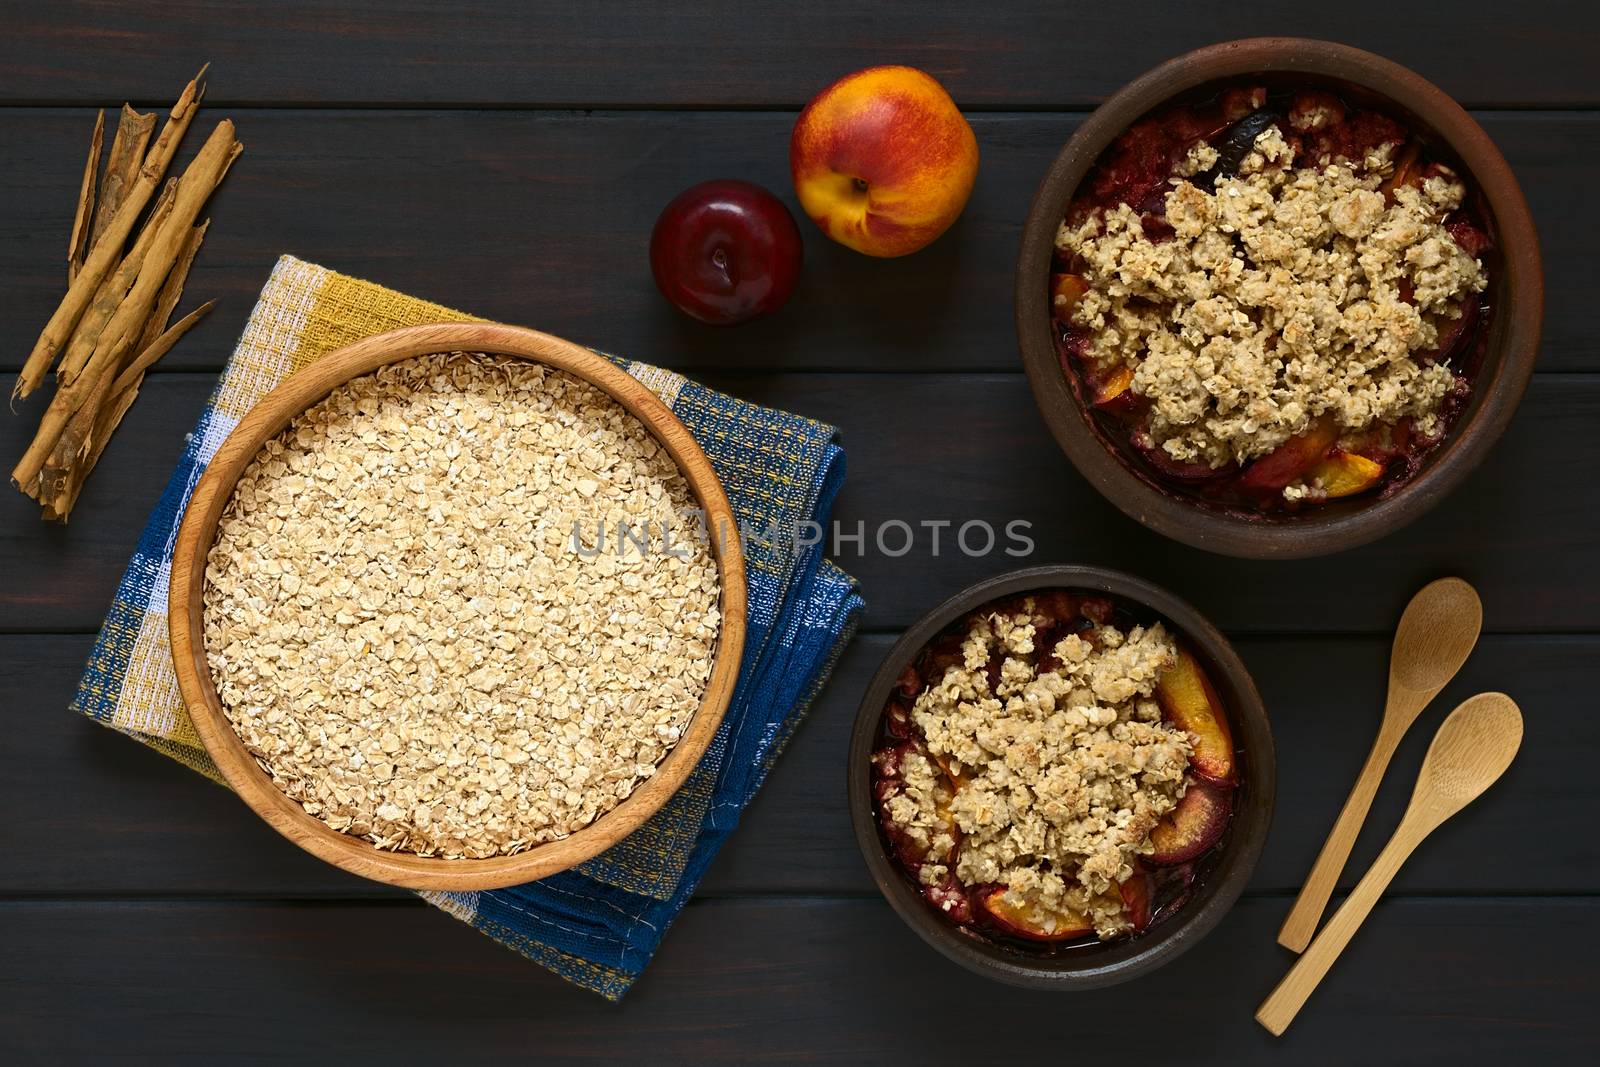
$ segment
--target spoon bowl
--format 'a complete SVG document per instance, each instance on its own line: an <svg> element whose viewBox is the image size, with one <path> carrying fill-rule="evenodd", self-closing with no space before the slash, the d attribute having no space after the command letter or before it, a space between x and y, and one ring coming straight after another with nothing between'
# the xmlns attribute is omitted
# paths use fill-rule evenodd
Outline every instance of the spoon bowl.
<svg viewBox="0 0 1600 1067"><path fill-rule="evenodd" d="M1417 593L1405 609L1397 630L1392 650L1390 674L1391 689L1397 684L1414 691L1427 693L1430 699L1457 673L1474 647L1482 627L1482 604L1474 588L1460 578L1448 577L1430 583Z"/></svg>
<svg viewBox="0 0 1600 1067"><path fill-rule="evenodd" d="M1493 692L1476 695L1459 706L1439 729L1425 756L1406 818L1411 819L1412 813L1437 815L1434 827L1462 809L1502 776L1517 754L1523 734L1523 723L1518 707L1507 694Z"/></svg>

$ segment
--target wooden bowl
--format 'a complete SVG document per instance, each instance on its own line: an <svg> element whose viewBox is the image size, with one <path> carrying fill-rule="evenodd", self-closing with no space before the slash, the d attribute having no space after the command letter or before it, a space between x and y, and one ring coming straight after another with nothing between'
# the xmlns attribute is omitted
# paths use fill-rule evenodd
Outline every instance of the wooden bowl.
<svg viewBox="0 0 1600 1067"><path fill-rule="evenodd" d="M738 529L725 493L707 457L682 422L646 387L610 361L569 342L531 330L495 325L423 325L371 337L329 355L297 373L264 397L225 439L194 490L178 534L172 573L169 616L173 656L182 696L205 748L234 791L274 829L305 850L343 869L374 880L413 889L465 891L499 888L534 880L565 870L606 850L652 816L682 784L709 745L730 703L740 664L746 625L746 581L739 538L711 538L720 576L722 620L713 667L702 702L681 738L652 775L618 806L569 836L514 855L482 859L444 859L383 850L360 838L334 831L278 789L239 739L224 712L205 656L202 593L207 556L216 536L219 519L245 466L293 419L341 385L389 363L431 353L459 351L509 355L567 371L602 389L647 426L677 463L706 515L709 529Z"/></svg>
<svg viewBox="0 0 1600 1067"><path fill-rule="evenodd" d="M1056 990L1088 989L1120 983L1158 969L1195 944L1218 924L1248 883L1268 835L1275 798L1275 750L1268 716L1251 676L1225 637L1194 608L1165 589L1121 572L1086 566L1047 566L1014 571L979 582L938 606L913 625L892 648L867 688L855 719L847 756L848 801L856 839L874 881L895 912L930 946L972 972L1009 984ZM1056 955L1036 954L952 922L930 907L892 856L874 811L870 755L879 742L884 707L901 673L930 641L966 613L1003 597L1053 588L1101 593L1147 617L1159 618L1188 643L1203 664L1227 711L1240 773L1231 825L1188 901L1175 914L1134 939L1070 946Z"/></svg>
<svg viewBox="0 0 1600 1067"><path fill-rule="evenodd" d="M1128 515L1157 532L1199 548L1242 557L1289 558L1325 554L1364 544L1403 526L1433 507L1480 463L1511 420L1534 367L1543 316L1543 277L1537 236L1523 194L1508 164L1480 126L1452 98L1412 71L1364 51L1328 42L1288 38L1259 38L1219 44L1182 55L1145 74L1111 97L1078 129L1054 161L1035 196L1024 228L1015 278L1015 318L1023 359L1037 405L1059 444L1091 484ZM1159 483L1110 439L1080 401L1060 365L1052 335L1048 284L1055 234L1078 185L1113 140L1137 120L1167 104L1248 78L1272 86L1327 84L1354 101L1384 109L1429 141L1431 151L1456 166L1481 194L1501 255L1487 294L1493 311L1483 359L1469 404L1445 442L1424 461L1423 468L1385 497L1372 494L1333 501L1293 515L1272 516L1225 510Z"/></svg>

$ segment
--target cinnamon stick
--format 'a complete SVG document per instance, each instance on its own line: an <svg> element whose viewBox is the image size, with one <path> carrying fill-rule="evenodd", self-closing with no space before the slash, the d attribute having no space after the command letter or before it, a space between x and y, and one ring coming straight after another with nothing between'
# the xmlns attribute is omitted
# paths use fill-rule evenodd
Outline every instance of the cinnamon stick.
<svg viewBox="0 0 1600 1067"><path fill-rule="evenodd" d="M216 300L211 300L201 305L165 330L145 348L117 376L109 391L109 395L114 397L131 388L136 388L146 371L172 348L180 338L215 306Z"/></svg>
<svg viewBox="0 0 1600 1067"><path fill-rule="evenodd" d="M13 483L32 495L36 494L39 475L71 418L95 392L104 377L116 374L126 353L142 331L166 278L205 203L242 149L234 136L233 122L221 121L181 178L170 214L157 231L134 284L100 334L95 347L81 371L69 382L61 383L43 415L37 436L12 472ZM100 255L103 245L91 252L90 265ZM118 225L123 211L135 202L131 198L119 212ZM141 185L149 174L148 166L141 176ZM87 265L80 282L91 273Z"/></svg>
<svg viewBox="0 0 1600 1067"><path fill-rule="evenodd" d="M215 301L209 301L188 314L158 336L113 380L108 376L96 391L96 395L75 414L52 451L51 457L39 479L39 498L44 507L44 519L66 522L86 480L136 396L145 372L167 353L179 339L215 306Z"/></svg>
<svg viewBox="0 0 1600 1067"><path fill-rule="evenodd" d="M104 283L94 305L79 326L62 362L62 381L71 381L66 372L80 350L85 360L93 350L98 334L127 294L146 257L149 245L169 214L179 179L168 180L135 245L116 274ZM108 398L116 398L135 376L116 385L109 374L70 419L37 482L38 495L49 513L51 497L59 497L69 483L63 474L78 468ZM166 329L166 318L179 297L189 264L199 243L194 234L204 229L197 226L180 252L179 264L168 273L157 306L133 352L144 353ZM210 304L182 324L184 328L165 341L167 348L210 308ZM70 494L66 505L54 507L61 519L70 510ZM147 368L166 351L160 348L142 365ZM79 342L89 336L85 349ZM170 297L171 303L161 306Z"/></svg>
<svg viewBox="0 0 1600 1067"><path fill-rule="evenodd" d="M124 103L101 185L99 199L100 207L95 216L89 243L91 248L98 242L131 189L145 158L145 150L149 143L156 117L155 113L141 114Z"/></svg>
<svg viewBox="0 0 1600 1067"><path fill-rule="evenodd" d="M108 407L101 412L96 421L93 447L74 464L63 488L45 508L43 516L46 520L66 522L88 476L97 464L111 436L137 397L138 389L134 387L117 396Z"/></svg>
<svg viewBox="0 0 1600 1067"><path fill-rule="evenodd" d="M68 282L70 286L80 270L89 247L89 234L95 207L95 185L103 144L105 114L103 108L98 112L78 197L75 215L69 239L68 258Z"/></svg>
<svg viewBox="0 0 1600 1067"><path fill-rule="evenodd" d="M61 382L68 383L76 376L95 348L105 324L110 320L140 273L152 242L169 215L176 193L177 179L169 179L128 254L116 270L105 278L92 299L89 307L76 327L62 356L58 374Z"/></svg>
<svg viewBox="0 0 1600 1067"><path fill-rule="evenodd" d="M66 430L53 446L50 457L30 486L24 488L25 494L43 504L47 518L53 514L58 518L64 513L57 505L67 491L76 449L76 434L88 435L96 412L87 407L73 416Z"/></svg>
<svg viewBox="0 0 1600 1067"><path fill-rule="evenodd" d="M66 522L88 475L103 451L104 442L136 398L137 390L129 391L85 421L94 424L90 434L100 447L90 447L92 458L78 458L66 435L58 442L50 463L40 475L40 490L36 497L43 506L42 517L47 521ZM90 414L87 408L72 420L77 425L80 416Z"/></svg>
<svg viewBox="0 0 1600 1067"><path fill-rule="evenodd" d="M192 229L189 236L180 252L178 259L168 275L156 303L155 308L132 351L143 353L167 330L171 314L182 295L190 270L210 224L209 219Z"/></svg>
<svg viewBox="0 0 1600 1067"><path fill-rule="evenodd" d="M70 514L89 474L97 463L105 443L138 395L135 388L123 394L101 413L96 424L96 438L99 443L88 458L76 462L65 474L64 478L54 486L50 495L42 496L42 517L47 521L67 522Z"/></svg>
<svg viewBox="0 0 1600 1067"><path fill-rule="evenodd" d="M59 306L48 321L18 376L12 398L25 397L42 384L61 346L65 345L105 276L110 272L144 208L150 203L197 109L204 90L198 83L203 71L185 87L123 201L90 251Z"/></svg>

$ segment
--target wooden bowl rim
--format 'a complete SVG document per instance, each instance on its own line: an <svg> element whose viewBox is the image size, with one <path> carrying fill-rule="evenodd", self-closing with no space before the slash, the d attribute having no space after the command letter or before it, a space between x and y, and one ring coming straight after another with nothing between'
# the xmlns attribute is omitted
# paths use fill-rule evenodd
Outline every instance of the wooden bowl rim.
<svg viewBox="0 0 1600 1067"><path fill-rule="evenodd" d="M206 561L222 513L246 464L294 418L346 382L396 361L427 354L461 351L513 356L567 371L602 389L643 422L674 458L707 516L708 530L739 530L725 492L706 456L687 428L653 392L615 364L576 344L534 330L491 324L438 324L403 328L357 341L298 371L261 399L228 435L205 470L187 506L175 545L169 609L172 654L182 696L202 743L231 788L269 825L301 848L338 867L367 878L415 890L469 891L502 888L550 876L598 855L647 821L685 781L711 742L730 704L745 640L747 593L742 549L737 535L711 538L720 578L722 620L711 674L704 697L682 737L652 775L614 809L569 836L514 855L480 859L448 859L382 850L362 839L333 830L277 788L238 738L224 712L205 658L202 591Z"/></svg>
<svg viewBox="0 0 1600 1067"><path fill-rule="evenodd" d="M1436 505L1482 461L1513 417L1536 361L1543 316L1543 274L1538 240L1532 217L1514 173L1488 135L1451 97L1415 72L1372 53L1329 41L1270 36L1226 42L1183 54L1140 76L1112 96L1080 126L1054 160L1037 191L1024 226L1015 276L1014 310L1020 349L1035 401L1052 434L1083 476L1121 511L1160 534L1198 548L1247 558L1299 558L1336 552L1373 541L1413 521ZM1061 371L1050 332L1047 286L1053 243L1060 219L1083 177L1114 139L1133 122L1167 102L1208 83L1254 74L1346 82L1390 101L1396 110L1413 117L1459 158L1487 203L1501 251L1504 298L1495 310L1488 346L1467 410L1420 471L1390 495L1316 509L1287 521L1213 511L1147 483L1103 442Z"/></svg>
<svg viewBox="0 0 1600 1067"><path fill-rule="evenodd" d="M847 795L855 838L877 887L899 917L933 948L972 972L1010 985L1053 990L1082 990L1118 984L1157 969L1192 947L1217 925L1246 887L1265 845L1275 805L1276 763L1270 719L1252 677L1226 637L1192 605L1164 588L1124 572L1099 567L1061 565L1026 568L999 574L970 586L935 607L908 629L886 655L867 688L857 711L847 752ZM1222 858L1200 886L1200 895L1171 918L1136 940L1089 946L1054 957L1035 957L966 931L934 912L914 889L884 847L874 811L869 760L888 695L908 663L937 633L969 611L1009 595L1056 588L1097 591L1168 620L1199 656L1227 706L1236 749L1243 753L1239 790L1245 800L1237 804Z"/></svg>

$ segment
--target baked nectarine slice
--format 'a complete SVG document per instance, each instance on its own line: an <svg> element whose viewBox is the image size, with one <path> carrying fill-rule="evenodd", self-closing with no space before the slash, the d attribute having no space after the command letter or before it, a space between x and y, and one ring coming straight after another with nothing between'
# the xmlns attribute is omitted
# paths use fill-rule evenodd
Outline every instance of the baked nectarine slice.
<svg viewBox="0 0 1600 1067"><path fill-rule="evenodd" d="M930 751L929 755L933 762L940 768L950 785L952 793L957 792L966 784L966 778L954 769L958 764L956 760L947 754L934 753Z"/></svg>
<svg viewBox="0 0 1600 1067"><path fill-rule="evenodd" d="M1275 450L1254 460L1243 472L1239 483L1242 489L1261 492L1278 493L1327 455L1338 436L1338 429L1329 418L1316 423L1304 433L1286 441Z"/></svg>
<svg viewBox="0 0 1600 1067"><path fill-rule="evenodd" d="M1410 418L1404 418L1391 425L1376 423L1360 433L1342 437L1339 450L1353 453L1382 464L1387 464L1407 453L1412 433Z"/></svg>
<svg viewBox="0 0 1600 1067"><path fill-rule="evenodd" d="M1151 839L1155 851L1146 858L1149 863L1160 866L1178 865L1195 859L1216 844L1226 828L1232 807L1231 789L1197 778L1192 778L1184 795L1177 806L1152 830Z"/></svg>
<svg viewBox="0 0 1600 1067"><path fill-rule="evenodd" d="M1005 900L1006 887L998 887L983 893L981 900L983 908L1002 929L1016 936L1032 940L1056 942L1074 939L1093 932L1094 926L1087 916L1067 909L1051 908L1032 900L1020 906Z"/></svg>
<svg viewBox="0 0 1600 1067"><path fill-rule="evenodd" d="M1337 498L1361 493L1377 485L1384 475L1385 466L1371 459L1349 452L1335 451L1307 471L1305 477L1307 482L1320 483L1328 498Z"/></svg>
<svg viewBox="0 0 1600 1067"><path fill-rule="evenodd" d="M1494 242L1491 236L1466 219L1457 219L1446 224L1446 230L1463 250L1475 258L1481 257L1484 251L1492 247Z"/></svg>
<svg viewBox="0 0 1600 1067"><path fill-rule="evenodd" d="M1179 645L1175 662L1158 677L1155 694L1167 719L1188 732L1193 748L1189 766L1200 776L1223 785L1234 780L1233 742L1221 702L1199 662L1187 648Z"/></svg>
<svg viewBox="0 0 1600 1067"><path fill-rule="evenodd" d="M1141 397L1131 389L1135 373L1131 367L1123 365L1116 368L1094 382L1093 405L1097 408L1118 413L1130 413L1137 409Z"/></svg>
<svg viewBox="0 0 1600 1067"><path fill-rule="evenodd" d="M1123 902L1125 914L1132 925L1134 934L1141 933L1150 926L1152 915L1152 879L1146 871L1136 868L1129 878L1119 883L1118 888Z"/></svg>
<svg viewBox="0 0 1600 1067"><path fill-rule="evenodd" d="M1069 273L1053 274L1051 287L1052 301L1052 313L1056 319L1065 322L1069 320L1071 312L1089 288L1087 281L1079 275Z"/></svg>
<svg viewBox="0 0 1600 1067"><path fill-rule="evenodd" d="M1388 204L1395 203L1395 190L1404 185L1416 185L1421 183L1421 175L1419 163L1420 147L1417 143L1411 142L1406 145L1395 160L1393 169L1389 177L1382 182L1380 190Z"/></svg>
<svg viewBox="0 0 1600 1067"><path fill-rule="evenodd" d="M1456 354L1457 350L1476 324L1479 314L1479 306L1476 296L1470 296L1461 302L1453 319L1438 317L1438 344L1431 351L1419 355L1418 359L1425 363L1446 363Z"/></svg>
<svg viewBox="0 0 1600 1067"><path fill-rule="evenodd" d="M1237 466L1230 462L1221 467L1214 468L1203 462L1192 462L1177 460L1170 455L1146 433L1138 432L1130 436L1130 442L1143 458L1162 475L1171 479L1187 482L1203 481L1220 478L1231 475L1237 471Z"/></svg>
<svg viewBox="0 0 1600 1067"><path fill-rule="evenodd" d="M889 735L897 740L903 741L912 737L911 704L905 700L892 696L886 704L885 713L885 721Z"/></svg>

